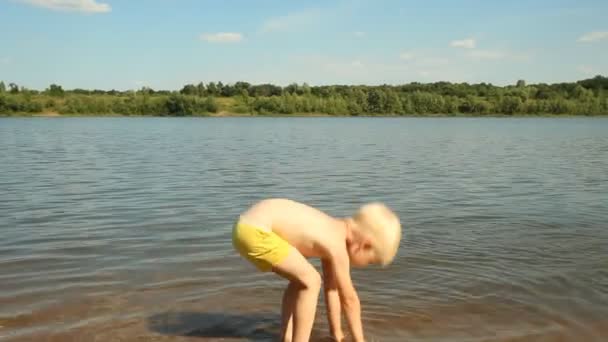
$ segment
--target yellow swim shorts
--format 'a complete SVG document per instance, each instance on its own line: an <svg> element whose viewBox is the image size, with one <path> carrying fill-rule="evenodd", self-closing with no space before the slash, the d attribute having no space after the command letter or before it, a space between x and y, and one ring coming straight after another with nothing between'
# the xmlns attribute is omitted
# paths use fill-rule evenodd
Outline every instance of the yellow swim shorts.
<svg viewBox="0 0 608 342"><path fill-rule="evenodd" d="M268 231L258 227L241 222L237 222L233 228L232 242L236 250L246 259L255 265L260 271L265 272L270 271L274 265L278 264L286 258L290 251L291 245L272 231Z"/></svg>

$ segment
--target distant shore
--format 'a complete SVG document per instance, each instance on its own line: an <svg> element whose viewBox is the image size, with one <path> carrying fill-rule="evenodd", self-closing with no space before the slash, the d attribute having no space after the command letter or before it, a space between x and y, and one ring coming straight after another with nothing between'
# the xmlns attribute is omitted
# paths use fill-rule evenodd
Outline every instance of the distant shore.
<svg viewBox="0 0 608 342"><path fill-rule="evenodd" d="M178 117L221 118L225 117L246 118L278 118L317 117L321 118L325 117L348 118L362 117L369 118L458 118L532 118L536 117L561 118L588 117L608 117L607 114L588 115L574 114L516 114L512 115L498 114L477 114L479 115L457 113L449 114L368 114L361 115L341 114L313 113L275 114L262 114L240 113L221 112L217 113L186 115L182 116L164 115L155 114L149 115L117 114L113 113L109 114L78 114L49 112L51 113L16 113L6 114L0 113L0 118L9 118L13 117L28 118L48 118L105 117Z"/></svg>
<svg viewBox="0 0 608 342"><path fill-rule="evenodd" d="M482 117L545 116L585 116L608 115L608 77L598 76L593 78L567 83L543 84L527 84L523 79L512 85L498 86L487 83L472 84L443 82L427 83L412 83L397 85L338 85L310 86L305 83L283 86L237 82L233 84L211 83L186 84L181 90L157 90L146 87L136 90L101 90L74 89L64 90L62 86L53 83L45 90L33 90L10 83L8 87L0 80L0 112L6 115L51 117L56 116L202 116L229 117L244 116L311 117L334 116L372 116L438 117L451 116Z"/></svg>

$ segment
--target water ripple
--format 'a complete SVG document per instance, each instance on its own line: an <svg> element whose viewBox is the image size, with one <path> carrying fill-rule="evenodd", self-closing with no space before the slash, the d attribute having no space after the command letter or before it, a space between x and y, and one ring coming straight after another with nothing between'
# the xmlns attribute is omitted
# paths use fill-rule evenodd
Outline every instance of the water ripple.
<svg viewBox="0 0 608 342"><path fill-rule="evenodd" d="M605 265L608 240L608 120L587 118L567 119L317 119L76 118L70 119L0 119L0 283L0 341L136 340L157 341L196 337L210 341L233 337L268 339L274 337L283 281L257 272L232 251L229 228L242 209L256 200L270 196L293 197L339 216L351 213L364 201L385 200L402 218L405 236L395 262L388 269L353 270L353 277L362 299L366 333L371 341L608 341L608 272ZM313 336L320 338L328 333L321 300Z"/></svg>

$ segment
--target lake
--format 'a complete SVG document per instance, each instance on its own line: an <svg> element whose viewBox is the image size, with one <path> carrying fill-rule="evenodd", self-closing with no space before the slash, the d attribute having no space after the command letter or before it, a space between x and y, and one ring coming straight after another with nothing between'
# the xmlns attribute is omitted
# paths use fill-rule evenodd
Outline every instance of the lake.
<svg viewBox="0 0 608 342"><path fill-rule="evenodd" d="M396 261L388 268L354 269L354 283L361 297L366 337L370 341L608 341L608 118L5 118L0 120L0 341L206 341L273 340L278 330L281 292L286 283L271 274L258 273L231 249L230 226L241 211L257 200L268 197L287 197L311 204L335 216L348 216L366 201L385 201L400 216L405 232ZM313 336L321 341L329 332L321 299Z"/></svg>

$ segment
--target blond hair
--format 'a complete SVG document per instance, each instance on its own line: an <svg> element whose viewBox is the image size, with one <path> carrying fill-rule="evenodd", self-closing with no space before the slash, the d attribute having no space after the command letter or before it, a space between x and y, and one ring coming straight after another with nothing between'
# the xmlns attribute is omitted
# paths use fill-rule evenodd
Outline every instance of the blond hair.
<svg viewBox="0 0 608 342"><path fill-rule="evenodd" d="M399 219L388 207L381 203L373 202L362 206L352 218L356 229L371 240L371 246L376 256L378 261L382 266L386 266L392 262L397 252L400 243L401 235L401 225Z"/></svg>

